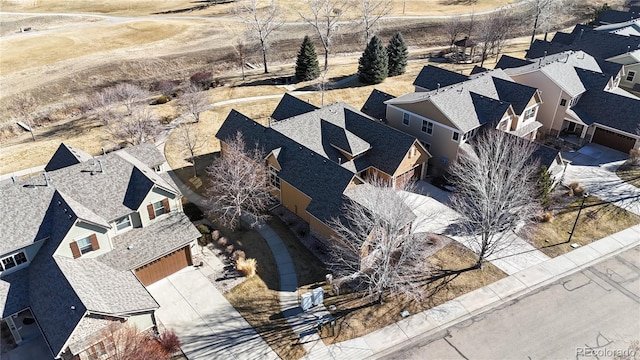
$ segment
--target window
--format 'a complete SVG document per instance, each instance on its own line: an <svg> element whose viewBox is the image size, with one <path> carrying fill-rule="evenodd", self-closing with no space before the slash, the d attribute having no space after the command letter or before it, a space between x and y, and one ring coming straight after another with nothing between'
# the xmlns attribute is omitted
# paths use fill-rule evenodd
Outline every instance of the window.
<svg viewBox="0 0 640 360"><path fill-rule="evenodd" d="M452 136L452 140L457 142L459 139L459 135L460 135L459 133L454 131Z"/></svg>
<svg viewBox="0 0 640 360"><path fill-rule="evenodd" d="M533 117L535 113L536 107L529 109L525 111L524 116L524 120L527 120Z"/></svg>
<svg viewBox="0 0 640 360"><path fill-rule="evenodd" d="M410 114L406 113L403 113L403 124L407 126L409 125L410 121Z"/></svg>
<svg viewBox="0 0 640 360"><path fill-rule="evenodd" d="M629 82L633 81L635 75L635 71L629 71L626 78L626 81L630 81Z"/></svg>
<svg viewBox="0 0 640 360"><path fill-rule="evenodd" d="M580 98L580 95L579 95L574 98L572 98L572 99L569 106L572 107L577 103Z"/></svg>
<svg viewBox="0 0 640 360"><path fill-rule="evenodd" d="M428 134L432 134L433 132L433 123L429 122L430 121L423 120L422 123L422 127L421 131Z"/></svg>
<svg viewBox="0 0 640 360"><path fill-rule="evenodd" d="M27 258L24 252L22 251L21 251L19 252L11 255L4 258L0 261L0 271L6 270L27 262Z"/></svg>
<svg viewBox="0 0 640 360"><path fill-rule="evenodd" d="M565 99L561 99L560 106L566 106L567 100Z"/></svg>
<svg viewBox="0 0 640 360"><path fill-rule="evenodd" d="M117 231L120 231L128 228L132 226L131 222L131 218L130 215L127 215L115 221L116 225Z"/></svg>
<svg viewBox="0 0 640 360"><path fill-rule="evenodd" d="M77 245L82 255L89 252L93 250L93 248L90 237L86 237L77 241Z"/></svg>
<svg viewBox="0 0 640 360"><path fill-rule="evenodd" d="M430 151L430 146L432 146L428 143L421 141L421 143L427 151Z"/></svg>
<svg viewBox="0 0 640 360"><path fill-rule="evenodd" d="M153 210L156 217L165 213L166 213L163 201L159 201L154 203L153 204Z"/></svg>
<svg viewBox="0 0 640 360"><path fill-rule="evenodd" d="M280 189L280 180L278 176L278 172L277 169L272 166L269 166L269 177L270 185L278 189Z"/></svg>

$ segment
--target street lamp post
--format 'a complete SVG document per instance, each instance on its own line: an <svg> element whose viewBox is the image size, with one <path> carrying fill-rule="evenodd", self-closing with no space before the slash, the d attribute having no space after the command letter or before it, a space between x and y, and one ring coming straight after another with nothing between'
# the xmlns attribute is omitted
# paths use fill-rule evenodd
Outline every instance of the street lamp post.
<svg viewBox="0 0 640 360"><path fill-rule="evenodd" d="M578 212L571 231L567 232L569 233L569 237L567 241L565 242L569 243L570 242L577 224L582 208L583 210L584 203L586 199L589 195L590 194L586 193L584 195L583 193L582 201Z"/></svg>

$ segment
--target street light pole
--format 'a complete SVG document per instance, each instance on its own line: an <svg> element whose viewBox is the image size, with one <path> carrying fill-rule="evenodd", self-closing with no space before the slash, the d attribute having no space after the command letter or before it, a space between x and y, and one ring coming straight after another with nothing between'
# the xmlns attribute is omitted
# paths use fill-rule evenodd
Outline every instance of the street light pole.
<svg viewBox="0 0 640 360"><path fill-rule="evenodd" d="M587 193L583 194L582 201L578 212L571 231L567 232L569 233L569 237L566 243L568 243L570 242L577 224L582 209L584 205L584 203L586 199L589 195L590 194Z"/></svg>

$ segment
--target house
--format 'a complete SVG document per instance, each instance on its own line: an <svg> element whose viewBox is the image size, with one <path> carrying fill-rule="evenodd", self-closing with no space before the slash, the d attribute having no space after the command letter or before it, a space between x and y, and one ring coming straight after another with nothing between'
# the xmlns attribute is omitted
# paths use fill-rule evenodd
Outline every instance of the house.
<svg viewBox="0 0 640 360"><path fill-rule="evenodd" d="M416 139L389 127L375 120L344 103L334 103L321 108L301 113L297 110L289 114L280 111L287 108L277 105L281 116L271 116L282 120L272 122L268 128L235 111L231 112L216 135L221 142L223 156L226 141L240 132L248 144L255 143L266 152L265 160L269 168L272 193L281 204L308 222L312 233L321 238L327 238L333 235L330 225L331 220L340 215L345 204L350 200L346 190L364 183L370 177L381 178L396 186L413 178L418 179L425 175L427 159L431 156ZM290 103L293 109L298 109L302 106L303 101L291 96L285 96L282 101Z"/></svg>
<svg viewBox="0 0 640 360"><path fill-rule="evenodd" d="M41 333L53 358L72 359L98 358L108 353L109 345L101 341L104 329L115 324L135 324L139 330L156 329L154 312L158 305L145 286L191 264L191 249L200 235L182 211L181 194L166 172L162 171L164 158L152 144L144 144L95 157L62 143L45 168L46 172L42 176L0 184L2 211L0 231L0 304L2 323L7 325L16 344Z"/></svg>
<svg viewBox="0 0 640 360"><path fill-rule="evenodd" d="M376 98L382 98L375 90L365 104L364 112L386 106L385 120L389 125L418 139L433 156L430 164L436 172L445 170L450 163L456 159L461 145L476 135L481 128L487 126L499 129L527 139L535 139L537 131L542 125L536 119L541 100L540 94L536 88L516 83L503 70L494 70L466 76L430 65L424 67L414 82L415 92L386 100L381 104L375 105Z"/></svg>
<svg viewBox="0 0 640 360"><path fill-rule="evenodd" d="M640 14L636 10L638 9L629 9L629 11L623 11L610 9L600 13L594 23L598 26L606 25L623 23L632 20L640 18Z"/></svg>
<svg viewBox="0 0 640 360"><path fill-rule="evenodd" d="M541 131L550 136L557 137L582 145L587 142L594 142L626 153L633 148L638 148L640 137L635 130L640 122L640 99L617 87L622 69L622 65L594 58L582 51L568 51L529 60L527 64L521 65L512 59L500 60L496 66L501 68L517 82L540 89L544 101L540 106L538 119L543 125Z"/></svg>
<svg viewBox="0 0 640 360"><path fill-rule="evenodd" d="M557 32L551 42L535 40L524 57L529 60L542 58L546 56L571 51L581 51L595 58L622 65L619 82L619 86L628 90L640 91L640 36L627 36L615 32L602 31L583 25L576 25L571 33ZM616 73L608 72L616 77Z"/></svg>

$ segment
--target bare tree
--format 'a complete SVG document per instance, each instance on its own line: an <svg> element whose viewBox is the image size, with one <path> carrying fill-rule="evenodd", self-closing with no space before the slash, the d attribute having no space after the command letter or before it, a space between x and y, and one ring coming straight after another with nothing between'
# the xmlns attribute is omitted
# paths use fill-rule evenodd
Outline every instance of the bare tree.
<svg viewBox="0 0 640 360"><path fill-rule="evenodd" d="M537 31L540 29L545 32L545 42L547 39L547 34L561 17L561 14L567 11L567 7L572 4L567 0L534 0L530 2L530 6L529 15L534 19L530 44L534 42Z"/></svg>
<svg viewBox="0 0 640 360"><path fill-rule="evenodd" d="M269 182L268 170L264 159L266 154L256 145L252 148L248 148L241 133L239 131L235 137L225 140L221 150L221 156L215 160L207 169L207 173L210 185L207 194L212 210L216 214L223 224L235 228L239 223L240 217L244 214L249 215L253 219L252 226L267 218L266 212L270 201L270 194L271 186Z"/></svg>
<svg viewBox="0 0 640 360"><path fill-rule="evenodd" d="M444 23L443 27L444 31L448 38L449 42L450 49L452 48L454 43L456 40L458 35L464 31L464 24L460 16L452 16Z"/></svg>
<svg viewBox="0 0 640 360"><path fill-rule="evenodd" d="M107 92L111 92L116 101L122 102L125 107L127 111L127 115L132 114L134 106L139 102L149 96L148 92L146 90L134 85L127 83L121 83L116 85L110 90Z"/></svg>
<svg viewBox="0 0 640 360"><path fill-rule="evenodd" d="M414 211L419 202L408 200L409 192L405 189L395 189L389 184L375 178L368 184L358 185L345 193L351 200L344 208L341 216L333 219L330 225L337 235L331 240L329 248L331 257L330 266L338 281L346 281L361 289L366 289L367 295L376 297L379 303L383 303L385 291L417 299L423 294L425 282L428 278L431 270L427 257L433 253L428 233L413 233L410 229L415 218Z"/></svg>
<svg viewBox="0 0 640 360"><path fill-rule="evenodd" d="M383 17L389 14L392 9L392 0L360 0L360 9L362 17L362 24L364 31L364 46L366 47L374 31L377 22Z"/></svg>
<svg viewBox="0 0 640 360"><path fill-rule="evenodd" d="M242 80L245 81L245 67L248 60L249 56L252 51L251 46L248 45L245 37L240 36L235 39L233 46L235 55L235 59L237 60L242 73Z"/></svg>
<svg viewBox="0 0 640 360"><path fill-rule="evenodd" d="M530 223L539 210L539 202L534 200L536 196L536 182L538 170L538 164L530 159L535 146L527 140L496 130L490 130L479 135L473 145L473 152L460 154L457 161L450 168L457 191L451 198L451 207L459 213L458 224L461 235L469 236L469 246L477 255L476 267L481 267L489 256L508 247L511 243L507 231Z"/></svg>
<svg viewBox="0 0 640 360"><path fill-rule="evenodd" d="M130 115L112 113L111 117L103 120L108 133L115 139L119 140L131 145L138 145L145 142L154 141L161 130L158 121L147 107L134 107Z"/></svg>
<svg viewBox="0 0 640 360"><path fill-rule="evenodd" d="M201 91L197 86L193 85L186 89L181 98L179 102L180 106L185 113L189 114L193 118L196 123L200 121L200 113L208 108L209 104L208 97L205 91Z"/></svg>
<svg viewBox="0 0 640 360"><path fill-rule="evenodd" d="M11 103L9 110L17 121L23 122L28 128L31 135L33 141L35 141L34 129L35 123L35 118L34 111L36 107L36 101L30 94L22 93L15 98Z"/></svg>
<svg viewBox="0 0 640 360"><path fill-rule="evenodd" d="M320 91L321 95L321 106L324 106L325 102L325 96L326 92L329 88L331 86L331 82L327 80L328 69L326 70L322 70L320 73L320 81L316 84L316 88Z"/></svg>
<svg viewBox="0 0 640 360"><path fill-rule="evenodd" d="M320 40L324 50L324 69L328 70L328 58L334 37L338 30L341 18L346 11L351 5L350 0L307 0L307 2L310 13L307 15L299 13L303 20L314 28Z"/></svg>
<svg viewBox="0 0 640 360"><path fill-rule="evenodd" d="M280 8L271 0L269 5L263 8L259 8L257 0L245 0L239 4L235 11L236 15L242 19L247 26L250 33L259 41L262 54L264 69L264 73L268 73L267 60L267 53L269 46L269 40L274 31L283 26L282 16Z"/></svg>
<svg viewBox="0 0 640 360"><path fill-rule="evenodd" d="M205 136L192 124L182 123L175 129L178 142L184 153L187 153L189 160L192 163L194 172L194 177L198 177L196 159L196 153L203 147L204 147L209 139L209 136Z"/></svg>
<svg viewBox="0 0 640 360"><path fill-rule="evenodd" d="M171 352L164 348L160 342L149 332L140 332L135 326L131 326L114 321L114 322L102 331L100 335L101 341L88 350L97 358L106 353L109 359L118 360L127 360L150 359L167 360L171 358Z"/></svg>
<svg viewBox="0 0 640 360"><path fill-rule="evenodd" d="M483 66L484 62L489 55L500 51L508 37L512 23L505 11L498 11L490 14L481 21L480 22L477 27L477 38L481 54L481 67Z"/></svg>

